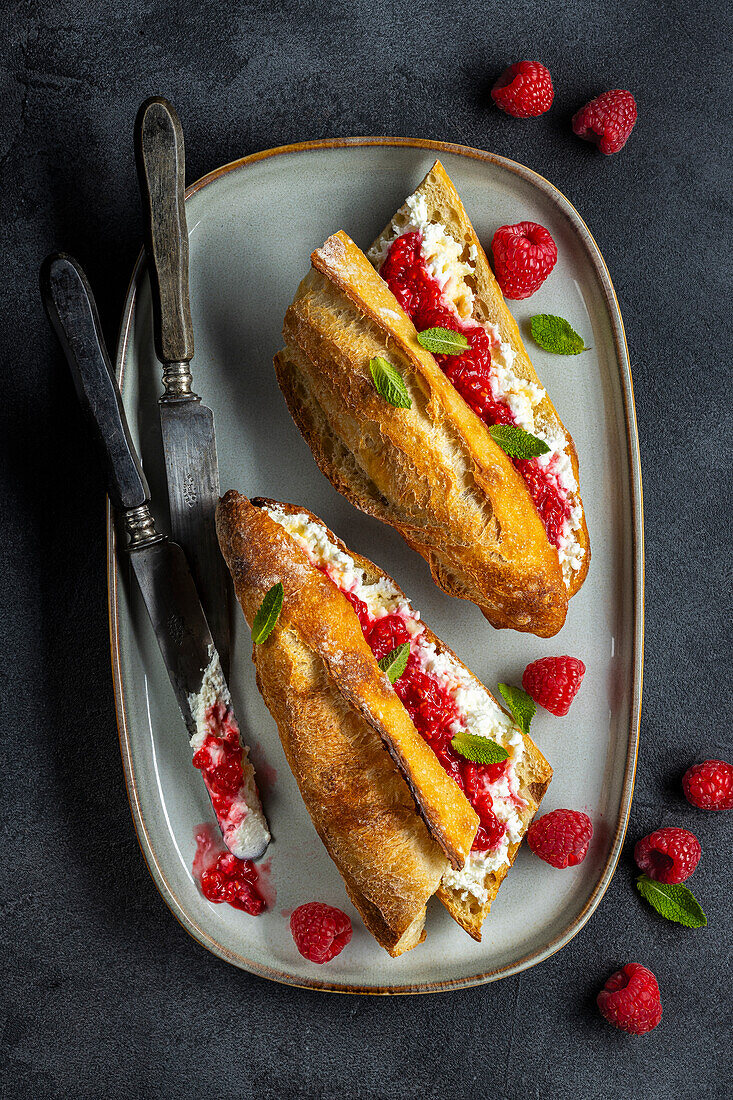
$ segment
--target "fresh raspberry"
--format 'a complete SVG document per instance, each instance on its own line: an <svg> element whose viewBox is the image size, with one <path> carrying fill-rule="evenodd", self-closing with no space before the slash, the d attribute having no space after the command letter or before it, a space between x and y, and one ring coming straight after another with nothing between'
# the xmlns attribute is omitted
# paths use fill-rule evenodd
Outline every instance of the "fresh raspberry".
<svg viewBox="0 0 733 1100"><path fill-rule="evenodd" d="M685 829L674 827L664 827L638 841L634 850L634 857L638 866L648 877L660 882L670 884L678 884L684 882L694 871L701 856L701 846L696 836Z"/></svg>
<svg viewBox="0 0 733 1100"><path fill-rule="evenodd" d="M682 784L685 796L692 805L698 808L708 810L724 810L733 808L733 765L720 760L709 760L693 766L683 776Z"/></svg>
<svg viewBox="0 0 733 1100"><path fill-rule="evenodd" d="M585 858L593 832L591 820L585 813L568 809L557 809L544 815L532 823L527 833L527 841L530 848L538 857L555 867L561 869L580 864Z"/></svg>
<svg viewBox="0 0 733 1100"><path fill-rule="evenodd" d="M491 95L497 106L511 116L521 118L536 117L546 112L553 102L554 92L550 72L542 63L530 61L522 61L512 65L503 72L492 88Z"/></svg>
<svg viewBox="0 0 733 1100"><path fill-rule="evenodd" d="M494 235L492 245L496 278L505 297L513 300L524 299L535 293L549 275L557 260L557 248L549 232L542 226L532 222L523 222L515 225L501 226Z"/></svg>
<svg viewBox="0 0 733 1100"><path fill-rule="evenodd" d="M319 902L310 902L297 907L290 917L290 928L297 948L301 955L315 963L322 964L330 961L337 956L350 941L352 936L352 926L349 917L339 909Z"/></svg>
<svg viewBox="0 0 733 1100"><path fill-rule="evenodd" d="M565 716L579 688L585 673L585 665L581 660L567 656L541 658L529 664L525 669L522 680L522 686L535 702L556 716Z"/></svg>
<svg viewBox="0 0 733 1100"><path fill-rule="evenodd" d="M662 1015L662 1006L658 984L655 976L649 969L638 963L629 963L609 977L604 986L597 996L597 1002L600 1012L607 1021L621 1030L634 1035L642 1035L654 1029L660 1022Z"/></svg>
<svg viewBox="0 0 733 1100"><path fill-rule="evenodd" d="M577 136L596 143L601 152L608 155L619 151L625 144L629 137L637 119L637 108L633 95L627 91L618 89L605 92L585 105L572 118L572 129Z"/></svg>

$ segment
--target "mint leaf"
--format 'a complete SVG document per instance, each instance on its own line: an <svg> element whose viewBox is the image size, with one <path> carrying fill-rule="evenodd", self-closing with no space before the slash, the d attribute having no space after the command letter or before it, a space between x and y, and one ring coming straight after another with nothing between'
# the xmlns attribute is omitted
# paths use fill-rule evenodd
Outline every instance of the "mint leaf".
<svg viewBox="0 0 733 1100"><path fill-rule="evenodd" d="M255 616L252 627L252 639L254 643L260 644L268 638L278 619L282 609L284 593L282 582L278 582L269 589L265 596L259 609Z"/></svg>
<svg viewBox="0 0 733 1100"><path fill-rule="evenodd" d="M545 350L559 354L568 355L576 355L587 349L583 339L564 318L555 315L541 314L531 317L531 330L534 340Z"/></svg>
<svg viewBox="0 0 733 1100"><path fill-rule="evenodd" d="M410 408L412 404L404 379L395 367L382 357L376 357L370 360L369 367L372 379L377 390L388 403L398 408Z"/></svg>
<svg viewBox="0 0 733 1100"><path fill-rule="evenodd" d="M642 874L637 878L636 883L639 892L661 916L690 928L698 928L707 926L707 918L693 894L686 886L666 884L653 880Z"/></svg>
<svg viewBox="0 0 733 1100"><path fill-rule="evenodd" d="M391 684L394 684L399 677L404 673L410 653L410 642L404 642L393 650L388 654L378 660L378 665L381 670L387 674Z"/></svg>
<svg viewBox="0 0 733 1100"><path fill-rule="evenodd" d="M505 452L509 457L521 459L530 459L549 452L550 449L546 442L518 427L511 425L502 424L489 426L488 430L493 439Z"/></svg>
<svg viewBox="0 0 733 1100"><path fill-rule="evenodd" d="M434 327L422 331L418 335L417 340L426 350L436 354L457 355L469 349L470 345L465 335L453 330L441 327Z"/></svg>
<svg viewBox="0 0 733 1100"><path fill-rule="evenodd" d="M508 755L507 750L496 742L487 738L461 731L452 738L451 744L455 751L465 758L473 762L487 765L501 762L507 759Z"/></svg>
<svg viewBox="0 0 733 1100"><path fill-rule="evenodd" d="M513 717L523 734L528 734L531 722L536 712L536 705L532 699L523 689L499 682L498 687L511 712Z"/></svg>

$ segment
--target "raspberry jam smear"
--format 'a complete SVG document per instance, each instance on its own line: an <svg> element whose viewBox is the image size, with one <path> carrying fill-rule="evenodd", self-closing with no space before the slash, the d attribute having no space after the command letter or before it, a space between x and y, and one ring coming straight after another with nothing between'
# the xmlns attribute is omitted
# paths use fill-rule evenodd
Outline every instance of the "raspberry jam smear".
<svg viewBox="0 0 733 1100"><path fill-rule="evenodd" d="M192 762L201 772L223 835L225 839L241 825L249 811L245 797L239 793L245 782L242 764L243 751L240 742L239 728L231 708L218 701L208 708L205 715L207 732L203 742L194 755Z"/></svg>
<svg viewBox="0 0 733 1100"><path fill-rule="evenodd" d="M500 341L482 326L460 320L444 299L439 284L427 271L422 258L422 238L420 232L408 232L397 238L391 245L379 272L419 332L432 327L442 327L464 334L471 347L460 355L435 355L436 360L445 374L473 411L488 425L507 424L519 426L510 408L495 392L492 383L492 347L498 348ZM559 487L553 470L554 462L542 466L534 459L513 461L516 467L524 478L552 545L559 546L566 520L570 518L571 506L566 494Z"/></svg>
<svg viewBox="0 0 733 1100"><path fill-rule="evenodd" d="M507 827L495 816L489 785L505 774L509 760L493 765L481 765L470 762L455 752L451 744L457 725L465 727L465 720L448 688L434 675L423 670L417 651L412 649L404 673L395 681L394 688L419 733L430 746L443 767L464 793L479 817L480 824L472 847L473 851L492 851L499 845ZM378 619L371 615L365 603L354 594L340 589L355 609L365 637L377 661L404 643L411 641L411 636L400 614L388 614Z"/></svg>
<svg viewBox="0 0 733 1100"><path fill-rule="evenodd" d="M262 881L262 868L258 868L251 860L241 860L225 849L213 825L206 824L196 827L195 836L197 850L192 869L194 877L205 897L213 903L225 903L256 917L268 907L265 896L266 890Z"/></svg>

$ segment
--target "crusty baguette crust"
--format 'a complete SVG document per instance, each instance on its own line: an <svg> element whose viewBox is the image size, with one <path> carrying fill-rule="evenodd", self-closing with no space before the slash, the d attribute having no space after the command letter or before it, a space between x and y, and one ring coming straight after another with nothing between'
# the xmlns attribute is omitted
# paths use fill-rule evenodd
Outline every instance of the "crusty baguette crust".
<svg viewBox="0 0 733 1100"><path fill-rule="evenodd" d="M493 625L551 636L561 628L567 611L567 595L560 566L519 472L444 375L433 358L417 341L415 328L381 278L346 234L340 231L311 256L313 268L300 287L286 315L283 333L288 347L274 358L278 380L289 408L323 472L352 503L395 527L427 561L436 582L449 594L474 601ZM384 356L402 373L412 397L411 409L395 409L376 392L369 370L370 358Z"/></svg>
<svg viewBox="0 0 733 1100"><path fill-rule="evenodd" d="M278 727L285 754L317 832L343 877L350 896L370 931L390 954L397 955L419 942L423 931L426 902L436 888L448 862L417 815L409 790L374 730L343 697L330 678L323 662L300 638L297 631L285 628L263 646L253 647L258 687Z"/></svg>
<svg viewBox="0 0 733 1100"><path fill-rule="evenodd" d="M274 520L238 493L228 492L217 507L217 534L246 617L250 625L266 592L279 580L285 591L282 614L266 642L252 647L258 686L278 726L285 753L317 831L345 879L349 893L371 931L390 953L397 954L420 941L426 901L435 891L448 864L462 867L479 823L476 814L420 737L369 649L351 605Z"/></svg>
<svg viewBox="0 0 733 1100"><path fill-rule="evenodd" d="M465 246L474 245L476 256L473 318L477 321L496 325L502 341L510 344L516 355L512 368L515 375L542 386L524 345L518 324L507 306L503 295L483 248L454 186L438 159L414 193L424 196L430 218L442 224L449 235ZM550 398L546 396L536 409L540 423L549 425L563 433L567 441L566 451L570 459L576 481L579 485L579 468L577 452L571 436L563 424ZM590 545L585 513L577 537L585 552L581 568L572 574L568 588L568 593L571 598L579 589L586 578L590 562ZM371 247L377 249L382 241L391 236L392 220ZM404 205L394 217L410 217Z"/></svg>
<svg viewBox="0 0 733 1100"><path fill-rule="evenodd" d="M437 896L451 915L475 940L480 941L482 926L501 885L521 845L521 840L508 849L509 862L498 871L487 874L484 884L489 896L482 904L473 896L462 897L460 892L441 883L437 890ZM524 734L524 755L517 769L520 796L525 800L527 806L519 813L523 824L522 839L525 834L549 785L553 772L549 763L529 736ZM330 541L353 559L357 567L363 570L370 584L385 578L402 597L406 596L397 583L370 560L354 552L308 509L257 497L252 503L257 506L276 506L286 513L302 513L323 527ZM438 654L446 654L470 675L470 670L442 640L425 625L425 640L434 645ZM373 926L363 917L376 938L380 916L369 913L370 919L378 923ZM483 684L487 692L502 710L507 713ZM358 908L358 902L352 894L347 880L347 888Z"/></svg>
<svg viewBox="0 0 733 1100"><path fill-rule="evenodd" d="M363 894L349 874L341 870L347 894L359 912L368 930L392 957L396 957L422 943L427 936L424 927L426 915L425 905L397 939L393 927L385 917L383 911Z"/></svg>

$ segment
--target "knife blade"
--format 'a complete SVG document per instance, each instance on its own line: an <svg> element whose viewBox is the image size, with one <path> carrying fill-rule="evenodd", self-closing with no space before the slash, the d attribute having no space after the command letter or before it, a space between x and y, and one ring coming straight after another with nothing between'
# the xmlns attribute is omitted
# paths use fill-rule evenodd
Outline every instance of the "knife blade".
<svg viewBox="0 0 733 1100"><path fill-rule="evenodd" d="M172 534L186 553L224 670L228 674L230 651L230 609L228 577L215 535L214 514L220 491L213 413L192 389L193 380L189 364L194 355L194 340L189 301L188 238L185 208L185 157L183 131L176 111L167 100L155 96L141 104L135 124L135 152L146 226L146 245L152 296L156 355L163 366L164 392L159 402Z"/></svg>
<svg viewBox="0 0 733 1100"><path fill-rule="evenodd" d="M72 257L59 253L48 256L41 267L41 290L45 309L65 353L80 402L93 426L106 466L109 498L124 522L131 561L194 751L204 748L209 753L207 737L218 737L217 721L222 721L215 704L221 704L230 726L235 721L229 690L199 597L182 548L156 529L150 510L150 490L130 433L119 390L105 346L95 301L83 270ZM242 782L230 806L214 811L225 842L232 853L242 859L257 859L265 852L270 839L246 746L242 743ZM217 794L203 770L204 780L210 796Z"/></svg>

